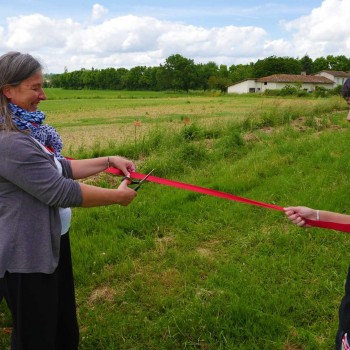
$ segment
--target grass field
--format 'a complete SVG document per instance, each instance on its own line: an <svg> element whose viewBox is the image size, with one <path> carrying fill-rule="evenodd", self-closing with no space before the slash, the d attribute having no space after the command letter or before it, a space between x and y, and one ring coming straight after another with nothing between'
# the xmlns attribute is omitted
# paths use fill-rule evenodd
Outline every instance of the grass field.
<svg viewBox="0 0 350 350"><path fill-rule="evenodd" d="M129 207L74 208L71 235L79 321L81 329L81 350L141 349L201 349L264 349L269 350L332 349L337 325L337 314L349 261L349 236L343 233L316 228L300 229L289 223L281 212L229 201L147 182ZM47 114L47 122L56 127L65 142L64 154L79 158L113 154L119 154L135 160L139 172L146 172L155 167L154 175L210 188L277 205L306 205L322 209L349 213L348 175L350 171L349 127L346 122L347 106L339 97L323 99L291 99L210 94L191 94L95 91L68 91L47 89L48 100L39 107ZM11 321L4 301L0 306L0 348L8 349ZM121 180L105 173L86 181L106 187L116 187Z"/></svg>
<svg viewBox="0 0 350 350"><path fill-rule="evenodd" d="M301 116L309 110L315 108L337 108L344 105L339 99L333 100L331 107L328 100L308 100L306 104L294 99L282 99L246 96L242 97L229 95L207 94L193 94L109 91L66 91L59 89L47 89L48 101L44 102L41 107L48 115L47 122L53 124L59 131L64 139L66 147L73 152L80 147L89 147L98 143L105 148L111 142L121 144L129 143L138 140L159 126L175 131L182 127L186 121L202 125L213 126L226 126L227 122L240 122L248 118L261 117L262 113L275 114L281 110L285 113L294 110L290 113L299 113Z"/></svg>

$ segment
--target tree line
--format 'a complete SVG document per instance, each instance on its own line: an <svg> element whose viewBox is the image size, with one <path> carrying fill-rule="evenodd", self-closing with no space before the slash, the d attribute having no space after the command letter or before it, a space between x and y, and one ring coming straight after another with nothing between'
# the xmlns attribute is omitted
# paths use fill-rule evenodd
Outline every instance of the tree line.
<svg viewBox="0 0 350 350"><path fill-rule="evenodd" d="M195 64L194 60L184 57L179 54L175 54L168 57L164 63L156 67L137 66L130 69L123 68L89 69L83 69L69 72L66 68L63 74L51 74L46 77L46 87L58 87L66 89L100 89L123 90L149 90L153 91L172 90L202 90L217 89L225 92L228 85L250 78L259 78L275 74L300 74L304 71L307 75L317 73L323 70L350 71L350 59L343 55L337 56L330 55L313 60L307 55L301 58L281 57L272 56L248 64L228 65L218 65L214 62Z"/></svg>

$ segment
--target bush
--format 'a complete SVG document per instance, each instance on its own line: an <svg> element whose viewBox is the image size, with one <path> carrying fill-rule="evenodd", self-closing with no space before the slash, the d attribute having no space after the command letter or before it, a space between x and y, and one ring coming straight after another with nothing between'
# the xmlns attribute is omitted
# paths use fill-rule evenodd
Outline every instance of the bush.
<svg viewBox="0 0 350 350"><path fill-rule="evenodd" d="M181 134L184 140L185 139L187 141L191 141L200 139L201 131L199 127L195 124L191 124L189 125L185 125L181 131Z"/></svg>
<svg viewBox="0 0 350 350"><path fill-rule="evenodd" d="M298 96L298 92L301 90L297 87L292 85L287 84L287 85L283 87L280 91L280 96L282 96L293 95Z"/></svg>
<svg viewBox="0 0 350 350"><path fill-rule="evenodd" d="M282 90L278 89L270 90L272 89L267 89L264 91L264 95L269 96L280 96L280 91Z"/></svg>
<svg viewBox="0 0 350 350"><path fill-rule="evenodd" d="M329 90L328 89L328 94L331 96L340 96L341 94L342 85L339 85L334 88Z"/></svg>
<svg viewBox="0 0 350 350"><path fill-rule="evenodd" d="M317 97L327 97L329 94L329 90L324 87L318 86L317 85L314 92L314 96Z"/></svg>

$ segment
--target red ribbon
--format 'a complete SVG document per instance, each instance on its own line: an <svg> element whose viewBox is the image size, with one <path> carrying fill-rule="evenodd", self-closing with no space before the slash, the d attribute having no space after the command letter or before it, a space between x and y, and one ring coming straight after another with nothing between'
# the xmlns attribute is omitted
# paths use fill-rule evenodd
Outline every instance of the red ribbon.
<svg viewBox="0 0 350 350"><path fill-rule="evenodd" d="M157 177L150 175L147 179L147 181L191 191L201 193L206 195L213 196L226 199L243 203L267 208L275 210L284 212L284 208L280 206L266 203L245 198L241 197L231 194L219 191L198 186L167 179ZM350 224L344 224L329 222L310 220L307 219L305 224L316 227L329 229L346 232L350 233ZM106 172L120 176L124 175L119 169L113 168L108 168ZM140 173L132 172L130 177L137 179L142 179L146 176Z"/></svg>

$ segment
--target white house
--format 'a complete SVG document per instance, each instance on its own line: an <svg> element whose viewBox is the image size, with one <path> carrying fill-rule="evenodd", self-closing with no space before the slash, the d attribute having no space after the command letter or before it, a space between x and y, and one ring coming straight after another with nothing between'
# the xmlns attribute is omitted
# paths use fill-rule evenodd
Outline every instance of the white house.
<svg viewBox="0 0 350 350"><path fill-rule="evenodd" d="M316 86L323 87L329 89L333 88L335 85L334 81L324 76L318 75L307 75L275 74L270 76L254 79L249 79L239 82L228 87L227 90L228 93L237 93L239 94L246 93L263 92L267 90L281 89L287 85L299 85L301 89L310 92L315 90Z"/></svg>
<svg viewBox="0 0 350 350"><path fill-rule="evenodd" d="M256 79L246 79L248 80L241 81L228 87L227 92L230 93L237 93L239 94L251 92L260 92L260 88L257 86Z"/></svg>
<svg viewBox="0 0 350 350"><path fill-rule="evenodd" d="M334 83L334 87L336 87L338 85L343 85L346 79L350 77L350 73L349 72L339 71L324 70L314 75L319 76L323 76L333 81Z"/></svg>

